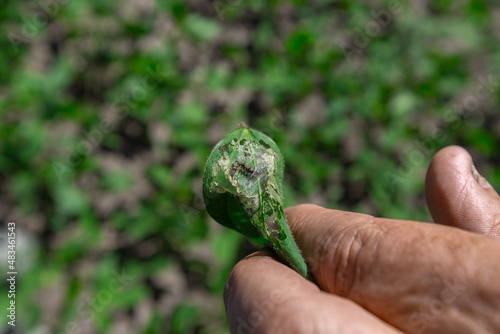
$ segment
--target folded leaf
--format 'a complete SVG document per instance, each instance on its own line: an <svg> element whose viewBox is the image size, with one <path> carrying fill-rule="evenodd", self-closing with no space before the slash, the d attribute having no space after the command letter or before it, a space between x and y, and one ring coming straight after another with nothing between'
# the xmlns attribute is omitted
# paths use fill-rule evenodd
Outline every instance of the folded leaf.
<svg viewBox="0 0 500 334"><path fill-rule="evenodd" d="M307 267L289 229L283 209L283 192L282 188L284 167L284 160L278 147L268 136L256 130L244 126L232 132L219 142L208 157L203 179L203 196L207 211L218 223L241 233L257 243L269 245L277 252L280 258L303 276L307 276Z"/></svg>

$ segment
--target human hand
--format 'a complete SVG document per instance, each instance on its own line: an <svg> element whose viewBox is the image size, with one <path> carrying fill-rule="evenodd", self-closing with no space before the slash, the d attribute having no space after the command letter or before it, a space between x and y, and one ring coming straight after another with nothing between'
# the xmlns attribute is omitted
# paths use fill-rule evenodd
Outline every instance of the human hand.
<svg viewBox="0 0 500 334"><path fill-rule="evenodd" d="M231 333L316 333L483 333L500 333L500 207L500 197L487 181L478 174L468 153L460 147L452 146L439 151L431 162L426 179L426 196L429 208L436 224L380 218L354 213L326 209L313 205L299 205L285 210L289 225L317 284L312 283L276 260L271 252L259 251L240 261L234 268L228 279L224 294L227 316Z"/></svg>

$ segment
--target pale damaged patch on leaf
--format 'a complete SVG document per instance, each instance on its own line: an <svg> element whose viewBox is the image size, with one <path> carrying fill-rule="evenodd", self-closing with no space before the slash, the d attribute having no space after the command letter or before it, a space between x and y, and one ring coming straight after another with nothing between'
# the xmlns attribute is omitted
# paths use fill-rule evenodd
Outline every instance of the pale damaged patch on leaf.
<svg viewBox="0 0 500 334"><path fill-rule="evenodd" d="M277 167L277 154L269 148L265 148L257 143L243 139L238 141L234 140L229 144L230 148L222 148L223 156L214 164L213 173L213 180L210 186L211 191L220 193L229 192L236 196L245 209L250 215L254 215L262 206L261 195L267 193L281 203L281 199L277 192L277 181L274 174ZM224 178L220 179L223 172Z"/></svg>

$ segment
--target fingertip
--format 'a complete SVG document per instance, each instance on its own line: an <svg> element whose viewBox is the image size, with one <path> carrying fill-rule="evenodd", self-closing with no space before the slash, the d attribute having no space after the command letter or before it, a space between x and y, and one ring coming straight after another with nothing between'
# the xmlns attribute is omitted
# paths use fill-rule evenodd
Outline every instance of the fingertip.
<svg viewBox="0 0 500 334"><path fill-rule="evenodd" d="M238 262L233 268L227 278L226 281L223 292L223 296L224 304L227 306L230 297L233 295L235 287L238 283L241 277L245 275L248 271L248 267L251 263L255 257L264 258L272 255L266 250L260 250L247 256Z"/></svg>
<svg viewBox="0 0 500 334"><path fill-rule="evenodd" d="M279 263L274 252L268 249L264 249L253 253L240 260L232 269L227 279L224 287L223 296L224 303L227 305L230 298L234 295L235 287L245 283L244 280L252 280L254 276L257 276L263 270L270 270L274 264Z"/></svg>
<svg viewBox="0 0 500 334"><path fill-rule="evenodd" d="M293 270L280 262L275 258L275 254L267 250L263 250L247 256L236 264L227 279L223 295L227 320L232 333L239 333L242 329L261 331L274 325L276 316L280 307L287 307L312 295L319 293L318 287L305 279Z"/></svg>
<svg viewBox="0 0 500 334"><path fill-rule="evenodd" d="M469 153L463 148L459 146L449 146L438 151L432 159L427 171L426 178L426 194L432 195L434 191L448 190L446 189L440 189L444 186L455 186L455 183L448 184L439 182L444 179L456 178L460 177L464 179L468 177L468 172L472 163L472 159Z"/></svg>
<svg viewBox="0 0 500 334"><path fill-rule="evenodd" d="M466 150L458 146L449 146L439 150L432 159L427 171L425 182L425 195L429 209L436 223L449 225L453 225L450 214L453 210L452 206L456 201L464 186L468 181L468 172L472 163L472 158ZM452 201L450 195L454 197Z"/></svg>
<svg viewBox="0 0 500 334"><path fill-rule="evenodd" d="M500 199L498 195L485 178L478 173L475 167L471 156L464 148L457 146L449 146L439 151L432 159L427 172L425 186L425 193L428 206L434 221L439 224L448 225L488 235L498 216L500 204Z"/></svg>

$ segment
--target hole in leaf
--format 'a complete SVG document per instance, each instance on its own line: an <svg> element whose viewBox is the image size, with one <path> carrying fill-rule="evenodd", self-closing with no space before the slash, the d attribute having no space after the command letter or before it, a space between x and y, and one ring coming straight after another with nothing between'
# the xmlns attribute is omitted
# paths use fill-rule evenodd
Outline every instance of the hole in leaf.
<svg viewBox="0 0 500 334"><path fill-rule="evenodd" d="M270 145L269 145L262 140L260 140L259 143L261 145L267 149L270 149Z"/></svg>

